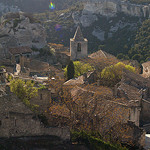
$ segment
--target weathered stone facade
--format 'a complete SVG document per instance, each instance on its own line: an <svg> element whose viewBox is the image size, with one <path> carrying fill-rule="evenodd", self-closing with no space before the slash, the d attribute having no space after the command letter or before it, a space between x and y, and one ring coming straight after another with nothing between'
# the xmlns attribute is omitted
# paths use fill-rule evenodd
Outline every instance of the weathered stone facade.
<svg viewBox="0 0 150 150"><path fill-rule="evenodd" d="M70 39L70 51L71 59L74 60L81 59L79 58L87 57L88 53L88 40L83 37L80 27L78 25L78 27L75 34L73 39Z"/></svg>
<svg viewBox="0 0 150 150"><path fill-rule="evenodd" d="M60 137L63 140L69 140L70 138L70 132L68 128L58 128L60 127L54 128L51 127L47 128L46 129L36 116L28 107L24 105L24 103L19 100L15 95L10 92L8 86L6 92L3 92L1 96L0 97L0 138L19 137L23 136L26 137L37 136L48 135L52 135Z"/></svg>
<svg viewBox="0 0 150 150"><path fill-rule="evenodd" d="M126 143L127 145L131 145L136 148L136 147L143 148L145 145L145 135L146 133L144 129L140 128L133 123L134 122L129 121L128 122L123 124L119 123L112 127L109 132L113 138L114 140L118 140L123 143Z"/></svg>
<svg viewBox="0 0 150 150"><path fill-rule="evenodd" d="M31 104L38 105L38 108L37 108L40 113L43 113L48 110L49 106L50 106L51 98L51 91L50 90L46 88L47 89L39 89L38 91L38 95L35 97L31 99Z"/></svg>
<svg viewBox="0 0 150 150"><path fill-rule="evenodd" d="M130 102L135 102L138 104L134 107L132 107L131 106L132 110L131 114L135 116L136 120L134 121L136 124L137 125L143 126L150 123L150 112L149 114L150 106L150 80L148 79L143 78L142 76L131 72L127 70L124 70L123 74L123 78L122 78L121 82L116 85L114 95L117 97L124 98ZM133 122L133 119L132 120Z"/></svg>

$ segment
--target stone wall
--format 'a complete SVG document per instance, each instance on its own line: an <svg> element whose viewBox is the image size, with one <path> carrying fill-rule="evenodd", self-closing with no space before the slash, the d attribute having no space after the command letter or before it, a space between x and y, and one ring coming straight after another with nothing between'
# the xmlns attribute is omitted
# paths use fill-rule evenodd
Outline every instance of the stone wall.
<svg viewBox="0 0 150 150"><path fill-rule="evenodd" d="M142 106L141 112L141 116L140 119L142 124L145 124L150 123L150 102L145 100L142 100L141 104Z"/></svg>
<svg viewBox="0 0 150 150"><path fill-rule="evenodd" d="M51 97L51 91L48 89L39 89L38 91L38 95L35 97L31 99L31 104L38 105L39 107L38 108L39 112L43 113L44 112L50 107Z"/></svg>
<svg viewBox="0 0 150 150"><path fill-rule="evenodd" d="M31 60L27 59L23 62L25 62L24 65L25 67L30 69L31 72L40 72L49 71L49 64L45 62L40 61L35 59L29 59Z"/></svg>
<svg viewBox="0 0 150 150"><path fill-rule="evenodd" d="M59 137L63 140L70 140L70 132L68 128L62 128L56 127L58 128L54 128L48 127L50 128L45 128L44 126L39 120L33 112L22 102L17 98L14 94L10 93L9 88L6 93L8 94L3 94L0 98L0 138L18 137L25 136L27 137L30 136L54 135ZM40 90L39 93L41 92Z"/></svg>
<svg viewBox="0 0 150 150"><path fill-rule="evenodd" d="M145 133L150 134L150 123L148 124L146 124L141 127L147 132Z"/></svg>
<svg viewBox="0 0 150 150"><path fill-rule="evenodd" d="M143 148L145 144L145 135L146 133L144 129L137 127L134 123L129 121L129 122L123 124L119 123L112 127L109 132L111 135L113 140L114 138L115 142L116 140L131 146L131 145L136 148L136 147Z"/></svg>

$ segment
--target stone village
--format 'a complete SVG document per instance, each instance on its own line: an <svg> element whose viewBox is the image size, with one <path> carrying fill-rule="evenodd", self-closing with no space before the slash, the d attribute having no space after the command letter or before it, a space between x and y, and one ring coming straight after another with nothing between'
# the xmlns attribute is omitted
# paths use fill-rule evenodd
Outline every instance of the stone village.
<svg viewBox="0 0 150 150"><path fill-rule="evenodd" d="M78 26L76 31L74 37L70 39L70 52L65 53L58 51L55 55L56 63L53 65L44 61L36 59L37 52L31 49L33 46L39 48L43 47L46 43L44 30L40 24L34 23L30 23L32 18L22 13L11 14L3 17L3 22L7 19L13 18L13 15L23 21L16 25L17 29L9 31L9 33L4 33L0 37L0 66L6 66L0 68L0 138L22 137L43 136L52 135L60 137L63 140L70 140L70 131L68 125L61 125L58 120L58 126L51 125L51 127L45 127L31 110L18 98L10 91L9 84L7 80L8 76L12 76L14 78L19 78L25 80L35 80L36 85L41 84L45 85L48 88L42 89L38 89L38 95L31 100L31 103L39 106L38 111L41 113L45 113L49 108L52 102L57 95L55 89L49 88L46 84L48 80L55 82L55 81L63 79L63 74L62 67L68 64L70 59L73 60L78 60L86 58L95 59L101 58L110 59L115 57L101 50L88 56L88 40L83 37L80 27ZM110 91L110 97L104 96L98 96L101 100L97 105L99 106L94 110L98 113L96 117L89 121L89 124L96 124L98 130L102 132L105 130L113 129L113 134L117 136L115 127L124 125L131 129L126 134L129 138L122 137L121 141L127 143L131 141L138 147L144 147L145 143L145 134L150 132L150 61L149 61L142 64L143 70L143 74L136 74L126 70L123 70L123 75L121 81ZM83 75L75 79L72 79L63 83L65 87L74 86L69 90L76 106L79 102L77 97L80 96L85 99L88 105L91 105L91 101L95 92L101 88L101 84L95 70ZM98 122L98 116L103 113L99 110L110 109L112 108L117 108L117 111L111 111L111 119L106 117L103 121L104 123L101 128L97 126L102 122ZM13 24L10 19L10 23L6 23L5 32L7 32L9 27ZM86 88L91 86L93 83L95 88ZM32 34L26 30L33 30ZM28 26L28 29L27 29L23 26ZM88 97L84 96L88 93ZM116 101L112 100L116 97ZM32 39L32 42L29 40Z"/></svg>

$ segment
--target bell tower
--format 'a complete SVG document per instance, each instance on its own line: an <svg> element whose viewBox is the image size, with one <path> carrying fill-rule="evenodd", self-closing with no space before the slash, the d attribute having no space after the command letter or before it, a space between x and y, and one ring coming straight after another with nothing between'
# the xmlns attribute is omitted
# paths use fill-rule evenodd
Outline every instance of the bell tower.
<svg viewBox="0 0 150 150"><path fill-rule="evenodd" d="M71 60L77 60L81 58L87 57L88 53L88 40L84 38L82 33L80 27L78 26L73 39L72 37L70 40L70 50Z"/></svg>

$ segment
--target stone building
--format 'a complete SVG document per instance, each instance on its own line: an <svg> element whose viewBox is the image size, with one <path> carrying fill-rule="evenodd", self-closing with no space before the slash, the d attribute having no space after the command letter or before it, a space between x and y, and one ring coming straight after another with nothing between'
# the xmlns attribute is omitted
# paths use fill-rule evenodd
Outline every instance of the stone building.
<svg viewBox="0 0 150 150"><path fill-rule="evenodd" d="M44 136L53 135L59 137L63 140L70 140L70 132L68 128L50 127L46 128L43 124L31 110L19 99L12 93L10 92L9 87L6 87L6 90L1 90L1 86L0 89L0 138L20 137L29 137Z"/></svg>
<svg viewBox="0 0 150 150"><path fill-rule="evenodd" d="M115 87L114 95L117 97L122 98L124 98L130 102L137 102L137 106L133 107L132 106L132 111L131 113L137 118L135 122L139 123L136 125L139 125L144 128L145 125L147 127L145 128L147 132L150 132L150 95L150 80L148 79L143 78L142 76L131 72L127 70L124 70L123 75L123 77L120 83L118 83Z"/></svg>
<svg viewBox="0 0 150 150"><path fill-rule="evenodd" d="M143 77L148 78L150 77L150 61L148 61L142 64L143 70Z"/></svg>
<svg viewBox="0 0 150 150"><path fill-rule="evenodd" d="M84 38L80 28L78 25L76 32L74 36L74 38L70 39L70 55L72 60L76 60L84 57L87 57L88 53L88 40Z"/></svg>
<svg viewBox="0 0 150 150"><path fill-rule="evenodd" d="M9 48L9 53L11 57L11 62L14 66L14 64L20 64L23 68L24 64L24 59L26 58L30 58L32 53L32 50L28 47L18 47L14 48Z"/></svg>
<svg viewBox="0 0 150 150"><path fill-rule="evenodd" d="M39 107L38 106L38 111L41 113L46 112L44 111L48 110L49 106L50 106L51 98L51 91L49 89L45 88L46 89L38 89L38 93L37 96L31 99L31 104L38 105Z"/></svg>

